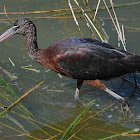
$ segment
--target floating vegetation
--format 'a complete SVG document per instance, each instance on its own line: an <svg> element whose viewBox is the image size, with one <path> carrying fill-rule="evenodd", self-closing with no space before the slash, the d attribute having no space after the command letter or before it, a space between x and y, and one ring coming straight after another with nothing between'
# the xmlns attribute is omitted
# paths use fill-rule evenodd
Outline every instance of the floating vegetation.
<svg viewBox="0 0 140 140"><path fill-rule="evenodd" d="M21 68L32 71L39 73L40 71L41 70L37 70L33 68L28 68L31 66L21 66Z"/></svg>
<svg viewBox="0 0 140 140"><path fill-rule="evenodd" d="M9 72L0 66L0 70L3 72L13 81L18 78L18 77Z"/></svg>

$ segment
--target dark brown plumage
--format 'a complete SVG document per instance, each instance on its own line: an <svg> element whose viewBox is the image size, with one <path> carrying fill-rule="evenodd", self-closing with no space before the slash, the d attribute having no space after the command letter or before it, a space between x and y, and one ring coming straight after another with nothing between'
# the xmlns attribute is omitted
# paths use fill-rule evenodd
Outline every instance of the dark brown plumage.
<svg viewBox="0 0 140 140"><path fill-rule="evenodd" d="M25 18L23 18L16 21L13 27L0 36L0 42L14 34L20 34L24 36L29 56L35 61L48 68L54 71L70 78L77 79L77 86L75 94L75 99L79 98L78 97L79 91L82 85L83 81L89 84L105 91L109 93L123 103L125 103L124 99L120 96L111 91L104 86L99 80L107 80L112 78L121 76L128 73L140 71L140 56L121 50L116 49L110 45L99 41L88 38L70 38L59 41L52 45L46 49L42 50L38 48L37 41L36 27L32 21Z"/></svg>

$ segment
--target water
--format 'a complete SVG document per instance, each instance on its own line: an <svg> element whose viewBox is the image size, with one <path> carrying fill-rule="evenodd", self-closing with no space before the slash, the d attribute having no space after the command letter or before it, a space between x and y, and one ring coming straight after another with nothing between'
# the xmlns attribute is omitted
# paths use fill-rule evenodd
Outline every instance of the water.
<svg viewBox="0 0 140 140"><path fill-rule="evenodd" d="M17 130L32 135L37 138L42 139L46 139L59 133L65 130L82 111L87 103L94 99L96 100L95 104L90 109L84 116L84 120L90 116L114 103L116 100L104 92L96 89L85 84L82 87L80 93L79 102L72 102L73 96L76 86L76 82L66 77L61 78L55 73L51 71L47 72L47 69L32 61L27 54L24 41L22 36L14 36L0 43L0 66L4 68L4 69L18 77L14 82L2 71L0 74L18 95L20 97L28 90L44 80L46 80L44 84L35 90L22 100L22 102L27 109L32 113L36 120L42 123L40 124L36 122L35 123L38 127L34 125L25 119L12 112L8 112L8 116L4 118L0 118L0 122L12 127L13 129L7 127L1 124L0 127L0 138L8 136L12 136L6 139L32 139L26 136L14 136L22 133L15 131ZM139 89L137 89L135 93L137 95L133 98L129 98L130 109L135 117L130 116L128 117L123 117L120 105L118 102L110 108L105 111L100 113L94 117L74 129L75 132L86 124L86 126L78 133L74 139L80 138L85 140L92 139L97 139L128 131L140 127L140 98ZM70 37L82 37L82 34L78 30L73 20L74 19L38 19L34 20L38 32L38 44L41 49L45 48L59 40ZM139 40L140 30L131 29L127 27L139 28L140 26L139 22L140 16L139 11L140 5L135 5L115 9L118 18L129 19L127 20L119 20L119 22L125 26L125 33L127 41L127 50L136 54L140 54ZM67 1L61 0L50 1L48 0L33 1L21 0L12 0L10 1L6 0L0 2L0 12L3 12L3 8L5 4L7 12L21 12L47 10L66 9L68 8ZM105 85L119 94L124 97L129 97L131 92L134 90L134 85L125 82L122 86L123 80L119 78L108 81L104 81ZM111 20L104 20L99 21L109 38L109 42L117 47L117 35ZM84 19L79 19L80 26L84 34L84 37L92 37L87 27ZM28 18L51 16L47 14L10 15L8 16L11 18L30 17ZM4 29L2 28L12 25L8 20L4 22L0 21L0 35L8 28ZM98 17L109 17L108 13L104 10L98 11ZM135 2L132 0L125 0L121 1L114 1L116 5ZM21 66L29 66L40 71L39 73L32 71L23 69ZM124 140L133 139L137 140L140 137L118 137L115 139ZM11 105L2 99L0 101L1 106L6 106ZM90 2L91 8L95 8L97 3L96 1ZM8 59L10 57L16 66L14 68ZM54 130L43 124L47 124L59 130ZM13 108L14 112L21 113L17 108ZM38 128L39 127L51 135L48 135ZM7 17L4 15L0 15L1 20L2 19ZM139 73L135 76L139 79ZM138 19L137 21L133 21L133 19ZM80 5L83 5L82 0ZM60 139L61 136L56 139ZM107 130L108 132L102 131Z"/></svg>

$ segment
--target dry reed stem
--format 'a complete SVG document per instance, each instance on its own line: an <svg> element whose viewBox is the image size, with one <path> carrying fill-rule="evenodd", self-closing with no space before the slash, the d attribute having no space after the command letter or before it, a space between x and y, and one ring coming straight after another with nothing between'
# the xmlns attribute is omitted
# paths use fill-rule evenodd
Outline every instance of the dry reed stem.
<svg viewBox="0 0 140 140"><path fill-rule="evenodd" d="M100 23L99 25L97 20L94 19L97 17L97 13L99 9L99 6L101 1L99 0L97 5L96 9L93 20L95 22L96 21L98 25L98 28L100 28L101 32L102 32L103 36L105 39L104 38L105 42L107 42L108 44L109 41L105 33L100 25ZM91 9L91 8L90 7L90 9ZM92 17L91 16L91 18L92 18Z"/></svg>
<svg viewBox="0 0 140 140"><path fill-rule="evenodd" d="M102 0L99 0L97 5L96 9L93 20L94 22L97 14L97 12L99 8L100 2Z"/></svg>
<svg viewBox="0 0 140 140"><path fill-rule="evenodd" d="M31 138L37 140L41 140L30 135L20 131L12 127L5 124L1 122L0 123L0 124L8 128L18 132L22 134L23 135L25 135Z"/></svg>
<svg viewBox="0 0 140 140"><path fill-rule="evenodd" d="M78 28L82 35L83 35L82 31L81 30L78 22L74 13L74 11L70 2L70 0L68 0L68 4L72 13L72 15L76 24L78 27Z"/></svg>
<svg viewBox="0 0 140 140"><path fill-rule="evenodd" d="M77 1L78 0L74 0L77 5L81 10L83 14L83 15L92 26L98 35L102 42L103 41L104 43L104 41L97 29L90 19L87 15L83 9L79 4Z"/></svg>
<svg viewBox="0 0 140 140"><path fill-rule="evenodd" d="M91 129L96 129L94 130L105 132L113 134L120 134L118 132L114 132L102 129L97 128L93 128Z"/></svg>
<svg viewBox="0 0 140 140"><path fill-rule="evenodd" d="M112 0L110 0L110 3L115 17L116 22L117 26L116 24L118 31L119 35L118 35L120 38L121 40L122 36L122 35L119 23L117 17L116 12L115 14L114 6Z"/></svg>
<svg viewBox="0 0 140 140"><path fill-rule="evenodd" d="M118 30L113 17L112 16L106 3L105 0L103 0L104 3L109 14L113 23L118 34L119 34ZM121 38L120 37L120 39L121 39Z"/></svg>
<svg viewBox="0 0 140 140"><path fill-rule="evenodd" d="M0 89L5 95L6 93L6 97L7 96L13 100L14 101L16 100L12 97L6 92L2 89L0 88ZM23 109L28 110L24 107L25 106L19 105L23 107L21 108L25 108ZM34 117L30 112L28 113L33 117ZM5 109L6 110L4 107L1 109ZM3 104L2 106L4 106ZM9 99L9 101L10 101L10 100ZM6 112L6 111L5 110L5 112Z"/></svg>
<svg viewBox="0 0 140 140"><path fill-rule="evenodd" d="M39 70L37 70L33 68L27 68L30 66L21 66L22 70L23 69L29 70L37 72Z"/></svg>
<svg viewBox="0 0 140 140"><path fill-rule="evenodd" d="M114 5L112 1L113 0L110 0L110 5L111 3L112 8L115 18L116 21L119 34L118 36L119 36L122 43L125 51L128 51L126 49L124 37L123 39L123 32L122 34L121 30L117 17L114 9Z"/></svg>
<svg viewBox="0 0 140 140"><path fill-rule="evenodd" d="M64 133L65 132L62 132L58 134L51 137L47 139L43 139L46 140L53 140L51 139L55 140L53 139L55 138Z"/></svg>
<svg viewBox="0 0 140 140"><path fill-rule="evenodd" d="M123 26L126 28L139 31L140 29L140 28L131 27L127 26Z"/></svg>
<svg viewBox="0 0 140 140"><path fill-rule="evenodd" d="M97 40L96 33L95 35L94 31L90 25L90 24L86 17L85 16L86 23L87 21L87 26L91 32L92 36ZM84 2L86 6L89 10L88 12L90 12L91 14L92 10L90 7L88 0L84 0ZM91 18L94 17L90 14L89 14ZM86 10L83 11L86 12ZM100 25L99 24L99 26L100 26Z"/></svg>
<svg viewBox="0 0 140 140"><path fill-rule="evenodd" d="M70 2L70 0L68 0L68 4L72 13L72 15L77 26L79 27L79 25L74 13L72 6Z"/></svg>
<svg viewBox="0 0 140 140"><path fill-rule="evenodd" d="M67 16L63 17L48 17L44 16L46 17L28 17L31 19L66 19L64 18L68 19L72 19L74 17L67 17L69 16L65 17ZM118 20L127 21L140 21L140 19L130 19L118 18ZM109 20L113 20L111 18L103 17L96 17L96 19L100 19ZM9 21L9 19L0 19L0 21ZM75 17L78 18L85 19L85 17L84 17L78 16L80 17ZM16 20L20 18L11 18L12 20ZM132 26L132 29L140 29L138 28L133 28ZM129 28L128 26L124 26L124 27L128 27ZM6 22L6 24L8 23L10 22ZM115 19L114 17L113 19ZM130 26L130 28L131 28L131 27Z"/></svg>
<svg viewBox="0 0 140 140"><path fill-rule="evenodd" d="M7 94L5 95L9 97L14 101L16 100L7 93L7 92L0 88L1 91L5 94Z"/></svg>
<svg viewBox="0 0 140 140"><path fill-rule="evenodd" d="M123 136L140 136L140 134L126 134Z"/></svg>
<svg viewBox="0 0 140 140"><path fill-rule="evenodd" d="M56 131L60 133L64 132L60 130L51 126L38 121L28 117L24 115L18 113L14 111L10 111L17 115L27 120L30 120L37 123L47 127Z"/></svg>
<svg viewBox="0 0 140 140"><path fill-rule="evenodd" d="M87 121L93 117L97 116L98 114L102 112L116 104L116 102L112 104L102 110L98 112L86 119L80 122L79 124L81 124Z"/></svg>
<svg viewBox="0 0 140 140"><path fill-rule="evenodd" d="M56 10L44 11L40 11L26 12L7 12L7 14L15 15L19 14L23 15L28 14L39 14L46 13L59 12L66 11L70 11L70 9L58 9L60 10ZM2 12L0 14L3 15L6 13ZM77 10L75 7L74 10Z"/></svg>
<svg viewBox="0 0 140 140"><path fill-rule="evenodd" d="M40 11L26 12L7 12L8 15L12 14L10 15L15 15L22 14L20 15L31 14L40 14L47 13L60 12L64 12L62 11L66 12L64 11L70 11L70 9L60 9L56 10L44 11ZM114 8L118 8L126 6L130 6L140 4L140 2L135 2L133 3L125 4L114 6ZM100 10L106 10L106 8L104 7L102 8L98 9ZM5 13L3 12L0 13L1 15L5 15ZM75 10L79 10L77 8L73 8ZM107 7L110 9L111 9L111 7ZM94 11L97 9L92 9ZM85 10L87 12L90 10Z"/></svg>
<svg viewBox="0 0 140 140"><path fill-rule="evenodd" d="M10 21L14 23L14 22L15 21L11 20L6 11L6 7L4 5L4 12L7 17Z"/></svg>
<svg viewBox="0 0 140 140"><path fill-rule="evenodd" d="M88 125L86 124L83 126L76 132L72 135L71 136L71 137L66 140L70 140L72 138L79 132L86 126Z"/></svg>
<svg viewBox="0 0 140 140"><path fill-rule="evenodd" d="M5 108L5 112L7 112L9 110L18 103L31 92L36 88L40 86L40 85L44 83L44 81L43 81L31 89L22 96L16 101L11 105L9 105L11 106L6 109Z"/></svg>
<svg viewBox="0 0 140 140"><path fill-rule="evenodd" d="M126 40L124 30L124 25L122 25L122 37L124 42L125 48L126 46Z"/></svg>
<svg viewBox="0 0 140 140"><path fill-rule="evenodd" d="M16 137L25 136L24 134L20 134L18 135L6 136L0 138L3 139Z"/></svg>
<svg viewBox="0 0 140 140"><path fill-rule="evenodd" d="M118 28L115 22L114 19L111 14L110 11L106 3L105 0L102 1L103 1L106 7L107 10L111 18L113 23L114 24L115 28L121 41L125 51L126 51L126 49L124 45L124 43L122 39L122 34L120 33ZM116 16L115 16L115 19L117 21ZM112 9L115 9L112 7ZM113 5L112 3L111 5ZM116 15L116 14L115 14Z"/></svg>
<svg viewBox="0 0 140 140"><path fill-rule="evenodd" d="M124 111L121 103L121 107L122 113L124 116Z"/></svg>
<svg viewBox="0 0 140 140"><path fill-rule="evenodd" d="M8 58L12 65L15 66L15 65L11 59L9 58Z"/></svg>
<svg viewBox="0 0 140 140"><path fill-rule="evenodd" d="M2 73L3 72L12 80L16 79L17 77L12 74L3 68L1 67L0 68L2 68L1 71L2 69Z"/></svg>

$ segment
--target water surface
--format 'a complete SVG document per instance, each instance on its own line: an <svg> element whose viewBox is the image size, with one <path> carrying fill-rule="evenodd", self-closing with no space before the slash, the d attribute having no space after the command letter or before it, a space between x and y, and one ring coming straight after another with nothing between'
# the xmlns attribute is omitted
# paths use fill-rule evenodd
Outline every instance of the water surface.
<svg viewBox="0 0 140 140"><path fill-rule="evenodd" d="M72 102L73 96L76 86L76 81L63 76L62 79L55 73L32 61L27 54L24 40L22 36L16 35L0 43L0 66L4 68L4 69L18 77L14 82L3 72L1 71L0 75L12 88L18 95L20 97L28 90L44 80L44 84L35 90L22 100L22 102L27 109L32 113L36 120L44 124L47 124L59 130L64 131L81 112L87 103L94 99L96 100L95 104L90 109L84 116L84 119L90 116L116 102L113 106L89 120L74 129L74 132L86 124L86 126L72 139L83 139L87 140L94 139L98 139L119 133L125 132L140 127L140 91L138 87L133 98L128 98L131 111L135 117L124 117L121 110L120 104L113 98L106 93L97 89L84 84L81 89L80 93L79 102ZM34 23L36 24L38 37L38 44L41 49L45 48L59 40L71 37L91 37L91 34L87 27L84 19L79 19L80 26L83 32L83 36L78 30L73 19L64 18L62 19L34 19ZM119 20L119 23L124 25L127 44L127 50L133 53L140 54L139 40L140 32L140 4L130 6L125 6L120 8L116 8L117 17L124 20ZM3 12L3 7L6 7L7 12L21 12L65 9L69 8L67 2L63 0L52 0L54 1L46 0L35 1L19 0L6 0L4 1L0 1L0 12ZM41 124L35 123L38 127L35 126L29 121L9 111L5 119L0 117L0 122L1 122L15 129L34 136L39 139L46 139L59 133L59 132ZM134 90L135 86L127 82L123 82L122 78L118 78L108 81L103 81L106 86L124 97L129 97L131 92ZM109 38L109 42L115 46L117 46L117 34L111 20L103 19L99 21ZM13 138L6 138L15 140L28 139L32 139L26 136L15 136L13 135L19 135L20 133L3 125L0 125L0 137L13 136ZM47 13L45 14L12 15L9 15L10 18L16 18L27 17L33 19L33 17L38 17L53 16ZM13 24L9 21L0 21L0 35ZM98 12L97 17L103 17L108 18L109 16L106 10L102 10ZM135 2L132 0L123 0L119 1L115 1L114 4L118 5ZM30 66L40 71L38 72L22 69L21 66ZM140 137L118 137L115 139L124 140L133 139L138 140ZM1 107L11 105L2 99L0 99ZM89 1L91 8L95 8L98 1ZM14 68L8 59L10 57L16 66ZM0 19L7 19L6 15L0 15ZM14 112L21 113L17 108L13 108ZM51 135L48 135L41 131L39 127ZM133 81L133 76L131 75L126 76ZM137 80L139 83L139 74L136 74ZM79 3L84 7L83 0ZM103 3L100 4L104 7ZM138 3L138 0L134 1ZM60 140L60 137L56 138ZM102 131L107 130L108 132Z"/></svg>

